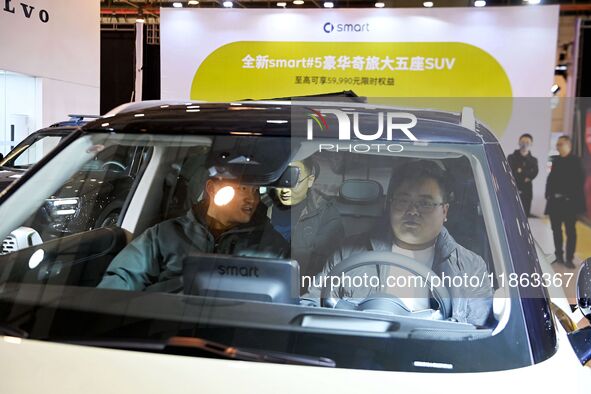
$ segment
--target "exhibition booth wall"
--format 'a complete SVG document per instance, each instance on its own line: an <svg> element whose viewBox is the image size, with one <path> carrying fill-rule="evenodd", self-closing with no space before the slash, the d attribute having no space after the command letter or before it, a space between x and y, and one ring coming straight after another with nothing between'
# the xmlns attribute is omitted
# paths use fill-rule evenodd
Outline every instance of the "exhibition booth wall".
<svg viewBox="0 0 591 394"><path fill-rule="evenodd" d="M0 3L0 34L3 38L0 42L0 97L0 148L3 153L21 137L37 129L65 119L70 113L89 114L99 114L100 81L100 21L97 16L100 12L100 0L89 0L74 2L67 0L32 0L22 1L6 0Z"/></svg>
<svg viewBox="0 0 591 394"><path fill-rule="evenodd" d="M351 90L373 102L460 112L464 106L473 107L477 118L487 124L500 140L505 152L510 153L515 149L519 135L526 132L536 136L532 154L540 159L540 167L544 168L549 149L552 113L550 88L553 84L559 16L559 6L532 7L395 9L270 10L264 9L161 9L161 86L163 99L222 101L287 97ZM541 214L544 208L545 170L534 182L534 213Z"/></svg>

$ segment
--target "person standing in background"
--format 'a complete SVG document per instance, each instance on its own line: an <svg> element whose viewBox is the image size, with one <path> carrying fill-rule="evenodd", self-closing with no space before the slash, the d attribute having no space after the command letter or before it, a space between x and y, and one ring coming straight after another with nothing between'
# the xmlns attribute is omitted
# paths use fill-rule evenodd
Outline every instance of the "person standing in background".
<svg viewBox="0 0 591 394"><path fill-rule="evenodd" d="M345 233L340 214L331 201L327 201L314 191L312 187L319 174L319 165L309 158L302 161L294 161L288 165L294 168L298 174L296 184L291 188L275 188L275 199L277 203L272 206L270 214L271 222L275 230L281 234L291 244L291 258L297 260L300 265L301 276L313 276L321 271L326 261L343 238Z"/></svg>
<svg viewBox="0 0 591 394"><path fill-rule="evenodd" d="M576 245L576 225L577 216L586 211L583 187L585 176L581 160L572 153L572 142L569 136L560 136L556 145L559 155L552 158L552 168L547 180L545 196L547 200L546 212L550 217L554 241L556 258L555 262L564 264L569 268L576 268L573 262ZM563 223L566 231L566 260L564 260L562 227Z"/></svg>
<svg viewBox="0 0 591 394"><path fill-rule="evenodd" d="M514 176L525 213L529 218L531 215L531 205L533 197L532 182L538 173L538 160L531 154L530 150L533 143L533 137L529 134L525 133L519 137L519 149L508 156L508 161Z"/></svg>

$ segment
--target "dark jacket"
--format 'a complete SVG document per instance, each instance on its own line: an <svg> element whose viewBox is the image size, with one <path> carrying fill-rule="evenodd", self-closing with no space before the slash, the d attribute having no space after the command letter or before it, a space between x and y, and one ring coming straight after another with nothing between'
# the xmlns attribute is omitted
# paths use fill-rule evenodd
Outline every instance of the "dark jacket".
<svg viewBox="0 0 591 394"><path fill-rule="evenodd" d="M481 257L458 244L444 227L436 240L432 270L441 277L442 273L450 277L467 275L468 278L475 276L483 280L481 287L454 287L449 289L452 303L452 317L461 322L466 322L477 325L483 325L491 314L493 289L488 277L486 264ZM327 275L338 263L357 252L366 251L392 251L393 237L391 231L376 232L372 237L363 239L359 238L344 242L342 247L333 255L319 276ZM352 287L344 289L344 295L348 298L364 298L382 291L381 286L369 289ZM347 275L356 276L379 276L382 284L385 283L375 265L368 265L350 271ZM313 286L307 296L311 298L319 298L321 289ZM314 283L322 283L319 279Z"/></svg>
<svg viewBox="0 0 591 394"><path fill-rule="evenodd" d="M521 154L520 150L516 150L508 156L508 161L517 185L518 189L523 192L524 191L530 195L532 194L532 181L538 174L538 160L529 152L525 157ZM525 180L529 178L529 182Z"/></svg>
<svg viewBox="0 0 591 394"><path fill-rule="evenodd" d="M216 240L205 224L205 208L201 205L195 208L196 214L191 210L184 216L162 222L148 229L119 253L111 263L98 287L140 291L153 284L162 282L182 275L182 259L192 252L216 253L244 256L283 258L289 256L289 245L270 225L263 210L258 209L253 218L248 224L238 226L224 233Z"/></svg>
<svg viewBox="0 0 591 394"><path fill-rule="evenodd" d="M552 214L570 212L577 214L586 212L584 190L585 174L580 158L572 154L565 157L557 156L552 156L552 169L547 179L545 195L547 201L546 214Z"/></svg>
<svg viewBox="0 0 591 394"><path fill-rule="evenodd" d="M344 237L344 228L339 212L332 202L324 199L311 190L304 202L305 206L299 216L299 219L292 228L291 233L291 258L298 261L300 265L300 271L302 276L312 276L321 271L324 265L333 252L338 248Z"/></svg>

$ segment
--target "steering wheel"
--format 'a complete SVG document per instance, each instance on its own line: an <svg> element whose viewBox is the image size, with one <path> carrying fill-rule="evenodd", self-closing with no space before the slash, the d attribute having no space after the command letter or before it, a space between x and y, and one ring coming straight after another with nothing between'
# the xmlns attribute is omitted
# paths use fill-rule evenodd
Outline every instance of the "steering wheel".
<svg viewBox="0 0 591 394"><path fill-rule="evenodd" d="M126 166L125 166L121 163L117 161L108 161L104 163L103 163L101 167L104 171L108 165L113 165L120 168L123 172L126 168Z"/></svg>
<svg viewBox="0 0 591 394"><path fill-rule="evenodd" d="M383 252L368 251L355 253L333 267L327 275L327 278L340 277L347 272L360 267L382 265L400 268L416 276L421 277L421 283L425 283L438 303L442 319L448 319L451 314L451 304L449 290L440 281L438 286L434 286L430 278L438 277L434 272L423 265L406 256L393 252ZM339 309L362 310L374 310L403 315L410 315L411 313L399 297L390 294L376 293L358 303L355 303L335 297L331 293L330 280L326 280L321 289L321 306Z"/></svg>

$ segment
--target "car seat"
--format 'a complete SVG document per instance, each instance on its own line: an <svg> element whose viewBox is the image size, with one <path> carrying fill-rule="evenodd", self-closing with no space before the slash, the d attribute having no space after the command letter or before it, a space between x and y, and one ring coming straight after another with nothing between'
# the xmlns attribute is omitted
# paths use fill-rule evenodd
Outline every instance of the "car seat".
<svg viewBox="0 0 591 394"><path fill-rule="evenodd" d="M494 268L492 265L492 254L490 250L486 228L474 179L472 173L455 182L454 193L454 197L451 202L448 214L448 220L445 225L449 232L454 238L456 242L480 256L487 264L487 268L489 272L494 272Z"/></svg>
<svg viewBox="0 0 591 394"><path fill-rule="evenodd" d="M183 215L196 203L203 192L204 185L207 178L207 168L205 168L205 162L207 158L205 147L198 147L196 151L192 151L179 163L172 163L170 170L164 178L162 206L162 220L178 217Z"/></svg>
<svg viewBox="0 0 591 394"><path fill-rule="evenodd" d="M341 184L337 198L333 201L340 214L345 230L345 237L366 233L371 230L382 216L384 211L384 198L383 189L380 183L374 180L364 179L347 179Z"/></svg>

